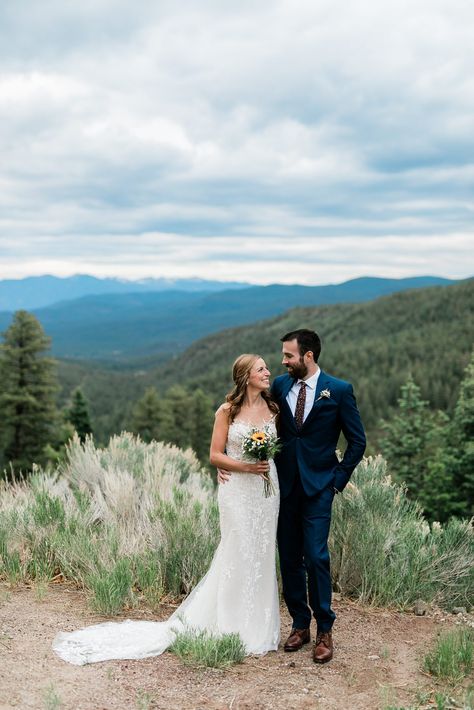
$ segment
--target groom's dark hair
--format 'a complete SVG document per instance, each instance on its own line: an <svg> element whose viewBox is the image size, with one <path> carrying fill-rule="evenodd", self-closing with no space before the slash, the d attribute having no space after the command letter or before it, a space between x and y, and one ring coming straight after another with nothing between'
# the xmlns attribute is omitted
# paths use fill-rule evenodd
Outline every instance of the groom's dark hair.
<svg viewBox="0 0 474 710"><path fill-rule="evenodd" d="M308 329L299 329L289 332L280 338L281 342L291 341L296 339L299 351L301 356L310 351L313 353L314 361L318 362L319 357L321 350L321 342L320 338L316 332Z"/></svg>

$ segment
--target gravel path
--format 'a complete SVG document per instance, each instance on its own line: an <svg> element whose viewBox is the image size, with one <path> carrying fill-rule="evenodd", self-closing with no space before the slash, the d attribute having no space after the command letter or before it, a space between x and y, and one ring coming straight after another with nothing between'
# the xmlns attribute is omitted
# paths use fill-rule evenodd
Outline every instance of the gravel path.
<svg viewBox="0 0 474 710"><path fill-rule="evenodd" d="M82 592L63 584L53 585L46 589L21 587L13 589L0 584L0 708L95 710L207 709L212 710L266 710L272 708L378 709L390 704L412 704L414 690L430 683L419 670L419 660L439 628L439 619L364 608L346 601L335 600L338 617L334 634L336 651L334 660L323 667L312 663L310 646L292 655L279 651L260 658L247 658L243 664L224 671L187 668L171 653L141 661L112 661L81 667L70 666L59 659L51 651L51 643L57 631L75 629L104 619L91 611ZM123 618L155 619L168 617L172 607L163 606L158 618L146 610L130 610ZM283 610L282 639L286 638L289 628L289 618Z"/></svg>

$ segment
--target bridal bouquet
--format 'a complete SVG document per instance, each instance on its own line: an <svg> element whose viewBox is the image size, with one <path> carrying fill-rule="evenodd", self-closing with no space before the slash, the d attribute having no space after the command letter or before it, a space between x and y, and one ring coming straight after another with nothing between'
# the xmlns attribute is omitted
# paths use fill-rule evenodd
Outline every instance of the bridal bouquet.
<svg viewBox="0 0 474 710"><path fill-rule="evenodd" d="M254 427L243 437L242 444L242 449L244 454L248 457L257 461L265 461L274 457L276 453L280 450L281 445L278 437L264 429ZM264 494L266 498L275 494L275 489L272 480L269 478L264 480Z"/></svg>

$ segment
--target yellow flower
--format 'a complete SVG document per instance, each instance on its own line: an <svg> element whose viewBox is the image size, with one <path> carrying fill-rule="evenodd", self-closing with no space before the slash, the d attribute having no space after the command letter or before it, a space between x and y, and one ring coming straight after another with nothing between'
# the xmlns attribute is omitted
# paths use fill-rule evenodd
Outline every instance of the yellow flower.
<svg viewBox="0 0 474 710"><path fill-rule="evenodd" d="M262 443L266 441L266 435L264 432L258 431L253 434L252 435L252 440Z"/></svg>

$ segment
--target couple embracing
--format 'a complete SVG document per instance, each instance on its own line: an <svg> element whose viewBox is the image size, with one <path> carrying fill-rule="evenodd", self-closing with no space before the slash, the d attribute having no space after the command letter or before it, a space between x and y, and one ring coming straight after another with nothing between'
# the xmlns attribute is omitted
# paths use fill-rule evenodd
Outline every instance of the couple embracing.
<svg viewBox="0 0 474 710"><path fill-rule="evenodd" d="M188 628L208 631L212 634L239 633L248 654L262 654L278 648L280 636L279 604L275 560L276 539L278 544L284 598L293 621L291 632L284 645L284 651L297 651L310 641L310 623L313 615L318 629L311 656L316 663L328 662L333 656L332 630L335 614L331 607L331 585L328 544L332 502L335 494L342 492L365 450L365 435L351 385L322 372L317 364L321 348L320 338L313 330L300 329L282 336L282 361L289 373L275 379L270 389L270 372L259 355L241 355L233 365L234 388L217 411L211 445L210 462L218 468L218 493L221 539L208 572L171 617L165 622L130 621L100 624L57 636L52 647L66 661L81 664L116 658L141 658L160 654L173 642L176 632ZM242 441L255 428L280 438L281 448L274 460L252 462L244 452ZM335 452L341 431L348 443L340 462ZM272 495L264 496L264 481L272 483Z"/></svg>

